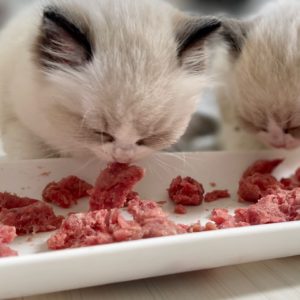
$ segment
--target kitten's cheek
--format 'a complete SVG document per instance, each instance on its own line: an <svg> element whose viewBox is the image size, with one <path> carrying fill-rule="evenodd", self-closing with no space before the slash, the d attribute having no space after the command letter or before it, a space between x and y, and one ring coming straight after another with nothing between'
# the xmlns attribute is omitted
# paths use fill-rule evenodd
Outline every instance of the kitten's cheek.
<svg viewBox="0 0 300 300"><path fill-rule="evenodd" d="M286 147L285 148L289 150L295 149L299 147L300 147L300 139L296 138L295 139L292 135L288 134L287 136L286 134L286 141L285 139L286 145Z"/></svg>

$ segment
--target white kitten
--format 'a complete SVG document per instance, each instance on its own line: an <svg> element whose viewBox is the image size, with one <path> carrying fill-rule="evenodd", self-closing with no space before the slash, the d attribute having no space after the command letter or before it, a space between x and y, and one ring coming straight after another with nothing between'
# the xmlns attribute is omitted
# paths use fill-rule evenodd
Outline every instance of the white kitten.
<svg viewBox="0 0 300 300"><path fill-rule="evenodd" d="M223 118L222 141L225 149L259 149L267 147L284 148L290 149L300 145L300 18L300 3L296 1L280 1L266 7L257 17L244 21L225 20L222 35L225 42L215 53L216 57L214 67L221 76L222 85L218 89L218 96Z"/></svg>
<svg viewBox="0 0 300 300"><path fill-rule="evenodd" d="M204 17L199 18L187 16L166 3L153 0L49 0L31 8L21 14L8 25L0 37L0 67L2 135L6 152L10 158L36 158L61 155L69 155L73 156L94 154L103 160L110 161L130 162L156 151L167 147L177 141L186 128L207 78L205 74L206 54L205 46L208 36L220 27L220 21L214 18Z"/></svg>

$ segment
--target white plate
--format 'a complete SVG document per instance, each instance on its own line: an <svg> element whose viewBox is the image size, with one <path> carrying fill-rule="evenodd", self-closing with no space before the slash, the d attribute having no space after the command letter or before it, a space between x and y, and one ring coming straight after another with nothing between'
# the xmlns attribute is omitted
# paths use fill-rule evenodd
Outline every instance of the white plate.
<svg viewBox="0 0 300 300"><path fill-rule="evenodd" d="M12 258L4 258L0 260L0 298L5 299L9 298L85 287L202 269L300 254L300 221L287 223L266 225L199 233L129 242L78 249L64 250L54 252L46 249L45 242L50 234L38 234L29 242L28 237L18 238L11 246L20 252L20 257ZM187 215L181 216L172 214L173 206L170 202L164 207L177 222L190 224L200 219L205 222L211 209L215 207L224 207L233 208L239 206L235 194L239 177L245 168L256 159L286 157L285 161L275 173L279 176L289 176L300 164L300 158L297 152L279 152L239 153L214 153L200 153L175 155L158 154L140 164L148 169L145 179L138 185L137 190L145 199L167 200L166 190L172 178L179 174L192 176L202 182L207 190L211 189L209 182L217 182L217 188L229 188L233 195L231 199L189 208ZM40 198L42 189L48 182L72 174L76 175L93 183L102 165L94 162L89 163L68 159L59 159L55 160L42 160L0 164L0 190L14 192L24 196ZM69 211L83 211L87 209L87 200L81 200L81 205ZM69 213L65 210L55 209L57 213ZM45 172L51 172L49 176L41 176Z"/></svg>

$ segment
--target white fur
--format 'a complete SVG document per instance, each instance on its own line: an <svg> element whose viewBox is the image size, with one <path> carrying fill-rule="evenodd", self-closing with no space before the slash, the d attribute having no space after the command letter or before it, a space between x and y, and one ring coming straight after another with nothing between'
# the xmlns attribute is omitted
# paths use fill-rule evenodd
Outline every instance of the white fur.
<svg viewBox="0 0 300 300"><path fill-rule="evenodd" d="M221 138L225 149L259 149L267 147L285 148L290 149L300 145L299 136L294 135L294 129L300 127L300 13L300 2L291 0L285 0L268 5L259 15L248 20L247 37L237 58L233 57L228 47L224 44L220 46L219 60L224 62L214 66L214 70L220 74L220 79L223 84L218 89L217 93L223 116L223 122Z"/></svg>
<svg viewBox="0 0 300 300"><path fill-rule="evenodd" d="M49 0L32 7L15 18L0 35L0 73L1 127L4 146L9 158L41 158L51 156L72 156L93 154L106 161L116 160L125 162L138 159L156 150L164 148L177 141L184 131L196 107L196 103L206 78L203 74L193 74L179 66L176 55L177 44L174 35L176 22L184 16L166 3L152 0L66 0L54 1ZM72 17L88 25L95 39L95 48L94 61L79 72L71 69L49 73L42 72L34 61L32 49L38 35L43 6L54 3L67 9ZM87 127L103 131L103 117L109 123L110 133L116 138L116 142L102 145L90 139ZM154 147L139 146L135 144L138 140L164 132L168 133L167 137L160 139L160 143Z"/></svg>

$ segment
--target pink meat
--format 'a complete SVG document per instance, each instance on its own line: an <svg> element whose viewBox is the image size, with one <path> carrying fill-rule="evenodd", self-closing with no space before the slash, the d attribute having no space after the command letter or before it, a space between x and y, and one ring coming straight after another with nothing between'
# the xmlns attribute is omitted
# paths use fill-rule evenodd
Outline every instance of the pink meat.
<svg viewBox="0 0 300 300"><path fill-rule="evenodd" d="M254 174L249 176L241 179L239 183L238 195L240 201L252 202L256 202L262 197L266 195L271 193L281 186L277 179L273 177L273 176L269 174L264 174L256 173Z"/></svg>
<svg viewBox="0 0 300 300"><path fill-rule="evenodd" d="M0 243L0 258L7 257L18 256L18 252L14 250L13 250L8 246L5 244Z"/></svg>
<svg viewBox="0 0 300 300"><path fill-rule="evenodd" d="M40 201L35 202L35 203L22 207L13 208L9 209L3 208L0 213L0 223L10 226L15 226L17 234L20 235L32 233L52 231L57 229L61 225L63 218L62 216L56 216L50 206Z"/></svg>
<svg viewBox="0 0 300 300"><path fill-rule="evenodd" d="M53 250L78 247L83 247L87 246L105 244L124 241L134 240L142 238L142 228L137 222L125 220L121 215L119 209L106 210L102 210L86 213L72 214L64 221L59 231L48 240L48 247Z"/></svg>
<svg viewBox="0 0 300 300"><path fill-rule="evenodd" d="M169 220L168 216L159 206L156 202L150 201L134 201L129 201L128 208L128 212L131 213L135 221L139 223L142 227L143 231L143 238L157 237L173 235L185 233L187 232L187 227L183 226L184 225L174 223L173 221Z"/></svg>
<svg viewBox="0 0 300 300"><path fill-rule="evenodd" d="M37 200L25 197L20 197L14 194L9 193L5 192L4 193L0 192L0 212L3 208L7 209L23 207L27 206L35 203L39 201Z"/></svg>
<svg viewBox="0 0 300 300"><path fill-rule="evenodd" d="M273 160L259 160L246 169L247 170L243 173L242 178L245 178L253 175L257 173L262 174L271 174L276 167L283 162L283 159L277 159Z"/></svg>
<svg viewBox="0 0 300 300"><path fill-rule="evenodd" d="M221 199L228 198L231 196L228 190L214 190L214 191L206 193L204 197L204 201L207 202L213 202Z"/></svg>
<svg viewBox="0 0 300 300"><path fill-rule="evenodd" d="M42 194L44 201L51 203L63 208L69 208L73 205L78 203L76 202L81 198L88 196L88 191L92 189L92 185L79 178L75 176L70 176L65 178L64 178L58 182L52 182L47 185L44 189Z"/></svg>
<svg viewBox="0 0 300 300"><path fill-rule="evenodd" d="M0 223L0 244L10 243L14 240L17 235L16 234L16 228L12 226L1 225Z"/></svg>
<svg viewBox="0 0 300 300"><path fill-rule="evenodd" d="M194 179L190 177L187 177L183 178L179 176L172 181L168 191L170 199L176 203L177 204L196 206L201 204L203 200L204 190L202 185Z"/></svg>
<svg viewBox="0 0 300 300"><path fill-rule="evenodd" d="M90 210L108 209L115 208L119 208L124 207L127 201L128 196L132 191L132 189L136 183L142 179L144 175L144 171L142 168L135 166L130 166L126 164L113 163L109 165L106 169L102 171L98 178L96 182L95 188L91 191L90 206Z"/></svg>
<svg viewBox="0 0 300 300"><path fill-rule="evenodd" d="M214 209L211 214L211 215L210 219L215 222L217 228L220 229L231 228L236 227L247 226L250 225L246 222L239 220L235 219L235 217L229 214L229 213L228 209Z"/></svg>
<svg viewBox="0 0 300 300"><path fill-rule="evenodd" d="M177 206L176 204L174 211L176 214L180 214L183 215L187 213L187 211L186 207L180 204L178 204Z"/></svg>

